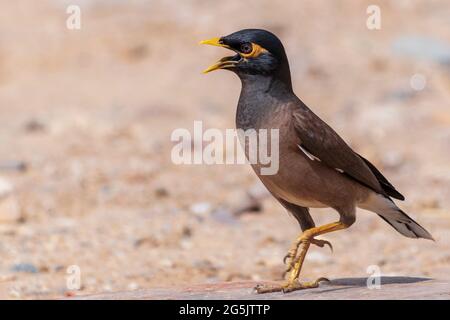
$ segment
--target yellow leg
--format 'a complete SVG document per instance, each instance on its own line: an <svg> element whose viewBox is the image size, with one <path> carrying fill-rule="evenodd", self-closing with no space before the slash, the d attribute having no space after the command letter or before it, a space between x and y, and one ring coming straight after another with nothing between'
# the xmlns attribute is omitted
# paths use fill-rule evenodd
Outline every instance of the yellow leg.
<svg viewBox="0 0 450 320"><path fill-rule="evenodd" d="M285 284L272 286L264 286L259 285L255 288L258 293L264 293L281 291L286 292L302 289L318 287L321 281L328 281L328 279L322 277L313 282L308 282L300 283L298 280L306 255L311 243L319 241L323 241L322 246L326 243L332 246L327 241L314 239L315 236L321 235L327 233L344 229L348 227L347 225L341 222L336 222L334 223L326 224L322 226L311 228L302 233L296 241L295 250L294 247L291 251L295 253L294 257L290 263L292 269L288 280ZM298 257L296 255L299 250Z"/></svg>
<svg viewBox="0 0 450 320"><path fill-rule="evenodd" d="M303 234L301 234L296 240L293 244L291 248L288 252L286 256L284 257L283 262L289 266L286 269L283 274L283 278L289 271L291 271L294 266L294 262L298 252L298 250L300 246L302 241L304 241ZM327 244L330 248L333 253L333 247L331 243L329 241L325 240L317 239L313 238L309 240L310 243L318 246L322 248Z"/></svg>

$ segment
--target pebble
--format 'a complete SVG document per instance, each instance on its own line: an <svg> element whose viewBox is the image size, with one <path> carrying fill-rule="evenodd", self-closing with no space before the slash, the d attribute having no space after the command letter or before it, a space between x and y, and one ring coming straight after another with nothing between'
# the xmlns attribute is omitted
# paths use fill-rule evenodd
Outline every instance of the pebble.
<svg viewBox="0 0 450 320"><path fill-rule="evenodd" d="M5 223L11 223L20 222L23 218L21 212L20 207L15 197L9 197L7 198L2 200L0 197L0 222Z"/></svg>
<svg viewBox="0 0 450 320"><path fill-rule="evenodd" d="M137 283L133 282L131 283L129 283L127 287L128 290L135 290L139 289L139 285Z"/></svg>
<svg viewBox="0 0 450 320"><path fill-rule="evenodd" d="M174 265L173 261L168 259L162 259L160 262L160 266L166 268L172 268Z"/></svg>
<svg viewBox="0 0 450 320"><path fill-rule="evenodd" d="M159 187L155 189L155 195L159 198L163 198L169 196L169 193L167 189L163 187Z"/></svg>
<svg viewBox="0 0 450 320"><path fill-rule="evenodd" d="M311 251L313 252L308 252L307 259L312 262L321 263L327 263L331 262L332 259L324 254L316 251Z"/></svg>
<svg viewBox="0 0 450 320"><path fill-rule="evenodd" d="M39 269L34 265L30 263L19 263L14 265L13 265L11 269L12 272L31 273L39 273Z"/></svg>
<svg viewBox="0 0 450 320"><path fill-rule="evenodd" d="M419 200L419 204L421 208L432 209L436 209L440 208L440 204L438 199L433 197L428 197L424 199L423 198L420 202Z"/></svg>
<svg viewBox="0 0 450 320"><path fill-rule="evenodd" d="M26 163L22 161L2 161L4 162L0 162L0 170L3 171L7 171L24 172L26 171L28 167Z"/></svg>
<svg viewBox="0 0 450 320"><path fill-rule="evenodd" d="M9 181L5 179L0 177L0 199L8 196L13 193L14 188L13 187L13 186Z"/></svg>
<svg viewBox="0 0 450 320"><path fill-rule="evenodd" d="M187 239L184 239L180 241L180 247L185 250L188 250L192 248L193 246L192 241L191 241Z"/></svg>
<svg viewBox="0 0 450 320"><path fill-rule="evenodd" d="M191 228L187 226L184 226L182 229L181 235L182 233L182 238L191 238L193 234L193 232Z"/></svg>
<svg viewBox="0 0 450 320"><path fill-rule="evenodd" d="M246 193L244 197L237 201L237 205L231 209L233 215L237 217L243 214L252 212L253 213L258 213L262 211L262 201L270 195L269 191L265 187L261 182L258 182L252 186Z"/></svg>
<svg viewBox="0 0 450 320"><path fill-rule="evenodd" d="M0 222L6 223L17 222L21 221L23 217L22 218L22 213L18 202L14 194L14 189L12 185L9 181L5 179L0 177Z"/></svg>
<svg viewBox="0 0 450 320"><path fill-rule="evenodd" d="M190 206L190 211L194 214L198 216L203 216L207 215L210 212L211 208L211 204L207 202L198 202L200 203L196 203Z"/></svg>
<svg viewBox="0 0 450 320"><path fill-rule="evenodd" d="M225 208L218 208L212 212L212 217L217 221L226 224L234 225L238 223L238 220L237 220L235 215L229 210Z"/></svg>
<svg viewBox="0 0 450 320"><path fill-rule="evenodd" d="M261 277L259 274L252 274L251 276L251 280L256 281L261 281L262 278Z"/></svg>
<svg viewBox="0 0 450 320"><path fill-rule="evenodd" d="M32 119L25 123L25 124L24 128L26 132L40 132L45 131L45 124L40 121L36 119Z"/></svg>
<svg viewBox="0 0 450 320"><path fill-rule="evenodd" d="M9 294L11 298L15 298L17 299L21 298L21 294L18 290L14 289L13 289L9 291Z"/></svg>
<svg viewBox="0 0 450 320"><path fill-rule="evenodd" d="M396 38L392 44L392 48L395 53L401 55L416 59L427 60L447 65L450 64L450 46L446 43L433 38L421 36L412 35L410 36L403 36Z"/></svg>
<svg viewBox="0 0 450 320"><path fill-rule="evenodd" d="M392 169L396 169L397 168L401 165L404 160L401 154L395 151L389 151L385 153L382 159L383 166L386 168Z"/></svg>
<svg viewBox="0 0 450 320"><path fill-rule="evenodd" d="M106 284L102 286L103 290L103 291L108 292L112 292L113 290L112 286L110 284Z"/></svg>
<svg viewBox="0 0 450 320"><path fill-rule="evenodd" d="M0 275L0 283L2 282L13 281L17 279L17 276L12 274L4 274Z"/></svg>

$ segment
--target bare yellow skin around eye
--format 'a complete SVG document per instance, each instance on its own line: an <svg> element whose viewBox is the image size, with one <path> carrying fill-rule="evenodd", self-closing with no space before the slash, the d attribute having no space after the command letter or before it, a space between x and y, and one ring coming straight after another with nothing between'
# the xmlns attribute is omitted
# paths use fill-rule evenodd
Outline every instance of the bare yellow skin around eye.
<svg viewBox="0 0 450 320"><path fill-rule="evenodd" d="M252 45L252 50L250 53L246 54L241 52L240 55L245 58L255 58L262 54L263 53L267 52L267 50L257 44L253 43L251 43Z"/></svg>

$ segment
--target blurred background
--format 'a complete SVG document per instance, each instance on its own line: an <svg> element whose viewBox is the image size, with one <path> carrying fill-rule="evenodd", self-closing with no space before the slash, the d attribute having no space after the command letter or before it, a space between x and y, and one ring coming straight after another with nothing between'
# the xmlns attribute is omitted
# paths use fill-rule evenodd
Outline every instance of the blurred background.
<svg viewBox="0 0 450 320"><path fill-rule="evenodd" d="M375 164L408 199L400 206L433 234L437 242L404 238L374 214L358 210L358 221L348 230L324 237L332 242L335 250L311 248L303 273L304 278L365 277L368 266L377 264L383 274L448 278L450 258L450 104L450 3L445 0L415 1L259 1L89 0L1 0L0 11L0 297L9 299L61 297L88 293L225 281L281 279L282 258L299 231L296 221L258 185L256 177L248 165L218 165L176 166L170 161L170 133L177 128L193 129L193 120L202 120L205 128L233 128L240 83L234 74L220 70L205 76L200 71L229 52L219 48L198 46L198 41L252 27L269 29L282 39L290 60L294 87L298 96L356 149ZM73 4L81 6L81 30L66 29L67 6ZM369 30L366 25L368 5L375 4L381 8L381 30ZM67 267L77 265L81 273L81 290L67 288ZM332 209L312 210L316 223L333 221L337 216Z"/></svg>

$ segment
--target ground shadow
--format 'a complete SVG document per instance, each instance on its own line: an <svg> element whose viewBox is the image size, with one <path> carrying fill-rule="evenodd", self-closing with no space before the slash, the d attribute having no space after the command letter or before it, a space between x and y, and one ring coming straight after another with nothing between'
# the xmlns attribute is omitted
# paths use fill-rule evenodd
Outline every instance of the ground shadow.
<svg viewBox="0 0 450 320"><path fill-rule="evenodd" d="M350 288L363 288L367 287L367 277L361 277L359 278L344 278L334 279L329 282L323 282L324 285L323 290L317 292L318 294L322 294L327 292L331 292L343 290ZM421 282L433 280L431 278L417 277L393 276L380 276L380 285L399 284L409 284Z"/></svg>
<svg viewBox="0 0 450 320"><path fill-rule="evenodd" d="M417 277L393 276L382 276L380 280L381 280L381 285L386 284L403 284L414 283L432 280L431 278ZM345 278L335 279L331 280L328 284L334 286L343 286L362 287L366 287L368 278L364 277L358 278Z"/></svg>

